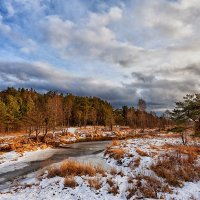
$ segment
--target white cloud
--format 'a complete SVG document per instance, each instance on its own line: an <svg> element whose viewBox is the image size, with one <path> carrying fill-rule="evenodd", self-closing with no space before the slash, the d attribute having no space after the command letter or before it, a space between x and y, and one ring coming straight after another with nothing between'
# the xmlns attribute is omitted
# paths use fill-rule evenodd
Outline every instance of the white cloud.
<svg viewBox="0 0 200 200"><path fill-rule="evenodd" d="M3 18L0 14L0 32L4 32L2 33L6 34L10 33L11 29L10 26L3 23Z"/></svg>
<svg viewBox="0 0 200 200"><path fill-rule="evenodd" d="M0 16L0 31L7 33L19 47L22 52L31 56L31 53L43 48L49 48L46 54L57 53L63 58L67 60L66 65L72 60L79 60L80 62L77 67L80 72L83 63L94 63L94 69L96 63L106 64L118 77L125 75L130 78L119 78L118 82L118 86L113 88L111 84L107 84L107 80L96 80L96 74L94 74L94 79L82 79L78 82L78 78L74 78L75 81L68 82L63 80L71 78L63 76L64 72L58 68L58 72L52 70L55 75L52 77L51 73L47 73L44 77L39 76L43 82L47 81L50 88L49 82L53 83L58 87L64 88L71 84L71 90L77 90L79 87L79 93L87 93L83 88L88 86L96 95L98 90L102 96L107 96L109 92L103 94L104 87L100 87L102 83L106 82L105 86L110 89L106 91L112 91L113 96L119 96L120 101L131 100L131 96L142 97L150 101L170 102L180 98L186 93L198 91L200 82L197 74L200 61L200 43L199 39L200 33L200 0L140 0L122 1L115 5L105 1L104 6L97 6L93 10L94 4L88 6L88 1L76 1L66 12L64 11L69 5L64 1L57 3L53 2L50 7L49 1L44 1L38 0L34 1L22 0L15 1L22 6L16 7L11 4L6 7L10 16L25 13L29 13L28 17L30 24L23 18L25 25L29 28L21 35L15 33L21 28L19 23L14 27L16 32L11 31L10 26L5 24L5 22ZM44 69L40 73L44 71L49 71L49 67L44 67L44 64L34 63L32 70ZM28 77L21 73L21 79L26 80ZM43 33L43 37L36 37L41 33ZM78 10L72 6L79 5ZM111 82L115 76L111 74ZM134 71L135 76L129 76ZM56 63L60 59L56 57ZM37 12L30 12L32 10L36 10ZM34 29L29 32L30 27ZM35 35L31 39L31 34ZM118 89L123 91L117 92Z"/></svg>

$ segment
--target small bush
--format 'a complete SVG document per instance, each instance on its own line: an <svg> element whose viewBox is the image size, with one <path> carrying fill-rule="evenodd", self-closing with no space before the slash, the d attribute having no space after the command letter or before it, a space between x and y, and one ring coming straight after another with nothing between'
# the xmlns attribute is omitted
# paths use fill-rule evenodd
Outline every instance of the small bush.
<svg viewBox="0 0 200 200"><path fill-rule="evenodd" d="M67 176L69 177L65 177L64 182L64 186L67 187L75 188L78 184L76 183L75 178L74 176Z"/></svg>
<svg viewBox="0 0 200 200"><path fill-rule="evenodd" d="M114 183L112 179L110 178L106 180L108 181L107 182L110 187L113 187L114 185Z"/></svg>
<svg viewBox="0 0 200 200"><path fill-rule="evenodd" d="M118 140L112 140L110 147L111 146L119 146L120 145L120 141Z"/></svg>
<svg viewBox="0 0 200 200"><path fill-rule="evenodd" d="M134 167L139 167L141 159L139 156L134 162Z"/></svg>
<svg viewBox="0 0 200 200"><path fill-rule="evenodd" d="M124 175L124 173L121 169L118 173L118 176L119 174L122 178Z"/></svg>
<svg viewBox="0 0 200 200"><path fill-rule="evenodd" d="M117 170L115 168L111 168L110 173L110 174L114 176L117 175Z"/></svg>
<svg viewBox="0 0 200 200"><path fill-rule="evenodd" d="M105 177L106 175L106 173L103 167L98 165L96 166L95 167L96 173L98 173Z"/></svg>
<svg viewBox="0 0 200 200"><path fill-rule="evenodd" d="M122 149L116 149L108 148L105 153L107 155L108 153L109 157L116 159L114 160L121 160L125 155L125 151Z"/></svg>
<svg viewBox="0 0 200 200"><path fill-rule="evenodd" d="M48 167L47 171L48 169L48 173L47 177L50 178L57 176L61 175L60 174L60 172L58 168L53 166L52 166Z"/></svg>
<svg viewBox="0 0 200 200"><path fill-rule="evenodd" d="M141 156L149 156L148 153L145 152L138 148L137 147L136 152Z"/></svg>
<svg viewBox="0 0 200 200"><path fill-rule="evenodd" d="M63 162L58 166L52 166L48 168L48 177L50 177L50 178L55 176L59 176L64 177L72 175L77 176L84 176L82 175L94 176L98 173L101 174L105 174L105 172L102 168L94 166L93 166L90 164L81 163L74 160L67 160Z"/></svg>
<svg viewBox="0 0 200 200"><path fill-rule="evenodd" d="M194 158L189 155L182 154L178 151L174 151L174 152L163 155L161 155L157 161L151 166L151 169L159 176L165 178L168 184L175 186L182 186L182 182L185 181L199 181L200 179L200 165L197 164Z"/></svg>
<svg viewBox="0 0 200 200"><path fill-rule="evenodd" d="M141 185L140 190L144 197L149 198L158 198L158 193L162 192L166 193L167 191L167 193L171 192L171 191L167 184L161 182L158 178L150 176L142 176L141 179L144 180L144 183Z"/></svg>
<svg viewBox="0 0 200 200"><path fill-rule="evenodd" d="M89 186L97 190L99 190L102 186L101 179L99 178L91 178L93 179L89 179L88 182Z"/></svg>
<svg viewBox="0 0 200 200"><path fill-rule="evenodd" d="M181 133L181 132L185 131L185 128L183 127L175 127L171 129L166 130L169 132Z"/></svg>
<svg viewBox="0 0 200 200"><path fill-rule="evenodd" d="M115 195L114 196L118 194L119 192L119 186L115 185L113 186L108 189L108 193Z"/></svg>
<svg viewBox="0 0 200 200"><path fill-rule="evenodd" d="M135 187L131 186L129 186L127 190L128 192L127 199L128 199L132 198L135 194L137 190Z"/></svg>

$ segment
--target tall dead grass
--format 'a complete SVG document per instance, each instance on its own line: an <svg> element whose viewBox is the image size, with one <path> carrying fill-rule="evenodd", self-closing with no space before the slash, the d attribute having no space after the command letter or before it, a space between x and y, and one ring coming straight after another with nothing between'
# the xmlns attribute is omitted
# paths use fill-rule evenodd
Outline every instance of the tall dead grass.
<svg viewBox="0 0 200 200"><path fill-rule="evenodd" d="M86 175L91 176L95 176L97 173L100 174L104 175L105 173L105 171L99 166L94 166L90 164L83 163L77 162L79 161L71 160L70 159L61 163L60 165L56 166L51 166L47 169L48 171L48 176L49 178L57 176L64 177L72 175L75 176L82 176Z"/></svg>
<svg viewBox="0 0 200 200"><path fill-rule="evenodd" d="M138 148L137 147L136 152L141 156L149 156L148 153L145 152Z"/></svg>
<svg viewBox="0 0 200 200"><path fill-rule="evenodd" d="M100 178L91 178L87 180L89 181L88 182L89 186L97 190L98 190L102 187L102 183Z"/></svg>
<svg viewBox="0 0 200 200"><path fill-rule="evenodd" d="M69 177L65 177L64 182L64 186L67 187L75 188L75 187L79 185L77 184L74 176L67 176Z"/></svg>
<svg viewBox="0 0 200 200"><path fill-rule="evenodd" d="M193 153L189 154L187 150L187 154L179 153L183 151L181 147L180 149L160 156L156 162L151 166L151 169L159 176L165 178L166 182L171 185L174 186L182 186L183 181L199 181L200 179L200 166L196 162L196 157Z"/></svg>
<svg viewBox="0 0 200 200"><path fill-rule="evenodd" d="M117 148L112 149L114 148L108 148L105 153L105 155L109 155L109 157L114 158L116 160L121 160L125 155L125 151L123 149Z"/></svg>

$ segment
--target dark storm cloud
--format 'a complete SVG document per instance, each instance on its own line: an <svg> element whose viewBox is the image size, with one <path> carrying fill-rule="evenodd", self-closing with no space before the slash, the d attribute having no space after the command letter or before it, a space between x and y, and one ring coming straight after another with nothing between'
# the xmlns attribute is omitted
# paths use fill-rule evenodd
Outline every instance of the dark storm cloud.
<svg viewBox="0 0 200 200"><path fill-rule="evenodd" d="M131 74L134 79L135 77L138 81L147 82L151 82L156 78L152 75L147 75L137 72L132 72Z"/></svg>
<svg viewBox="0 0 200 200"><path fill-rule="evenodd" d="M0 89L4 89L9 86L31 88L33 88L41 92L45 92L50 90L54 90L65 93L72 93L77 95L88 96L97 96L114 103L115 102L123 102L125 98L131 101L132 97L136 94L136 89L132 88L127 88L119 86L111 85L100 80L93 79L89 77L83 78L71 75L66 71L58 71L54 68L44 63L18 63L11 62L13 63L0 62Z"/></svg>
<svg viewBox="0 0 200 200"><path fill-rule="evenodd" d="M200 64L192 64L190 65L189 65L185 67L184 68L179 70L179 72L183 72L190 73L196 75L200 75Z"/></svg>

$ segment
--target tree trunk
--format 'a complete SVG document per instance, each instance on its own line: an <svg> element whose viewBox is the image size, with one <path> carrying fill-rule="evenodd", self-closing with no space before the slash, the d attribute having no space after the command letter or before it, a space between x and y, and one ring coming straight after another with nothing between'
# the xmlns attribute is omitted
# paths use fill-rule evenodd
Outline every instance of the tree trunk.
<svg viewBox="0 0 200 200"><path fill-rule="evenodd" d="M196 121L195 122L195 135L200 135L200 118Z"/></svg>

